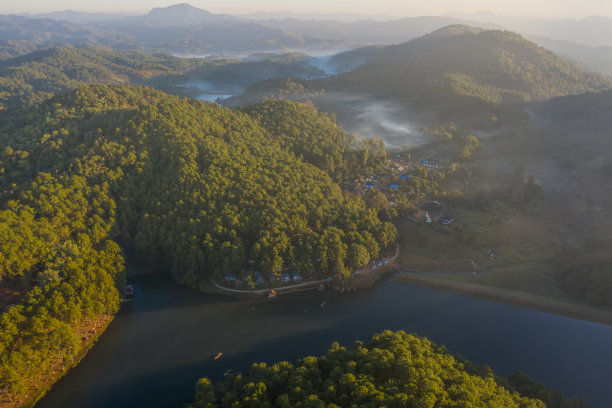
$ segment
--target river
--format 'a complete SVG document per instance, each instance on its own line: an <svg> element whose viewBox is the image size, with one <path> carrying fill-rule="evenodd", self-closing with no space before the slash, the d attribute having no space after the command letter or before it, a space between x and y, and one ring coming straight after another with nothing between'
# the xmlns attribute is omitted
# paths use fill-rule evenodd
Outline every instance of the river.
<svg viewBox="0 0 612 408"><path fill-rule="evenodd" d="M487 364L501 376L520 369L550 387L562 390L566 396L584 397L594 408L609 407L612 400L612 327L444 292L396 283L387 278L371 289L349 294L311 291L279 296L275 299L237 300L218 295L202 294L176 285L168 276L148 275L137 278L134 302L125 305L92 350L37 406L44 408L99 407L181 407L192 399L196 379L206 376L218 381L226 370L244 371L254 362L294 361L303 356L323 354L334 340L349 346L357 339L368 340L372 335L385 329L403 330L424 336L475 362ZM217 361L212 358L219 352L224 354Z"/></svg>

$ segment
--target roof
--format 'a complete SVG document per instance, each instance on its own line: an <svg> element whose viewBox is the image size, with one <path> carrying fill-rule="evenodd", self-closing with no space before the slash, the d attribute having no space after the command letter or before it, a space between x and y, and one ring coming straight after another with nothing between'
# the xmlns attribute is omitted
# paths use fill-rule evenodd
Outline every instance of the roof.
<svg viewBox="0 0 612 408"><path fill-rule="evenodd" d="M444 204L440 202L436 201L429 201L424 203L419 207L423 210L428 211L442 211L444 208Z"/></svg>
<svg viewBox="0 0 612 408"><path fill-rule="evenodd" d="M453 222L454 221L454 217L450 216L445 216L441 218L440 221L443 225L447 225Z"/></svg>

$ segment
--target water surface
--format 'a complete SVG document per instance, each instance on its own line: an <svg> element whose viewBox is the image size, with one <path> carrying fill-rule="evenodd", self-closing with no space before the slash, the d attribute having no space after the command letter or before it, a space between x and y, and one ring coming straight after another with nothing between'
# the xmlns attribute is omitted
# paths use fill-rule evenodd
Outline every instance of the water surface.
<svg viewBox="0 0 612 408"><path fill-rule="evenodd" d="M372 289L350 294L312 291L280 296L276 299L237 300L216 295L201 294L175 285L169 277L151 275L138 278L134 302L124 306L97 344L76 368L66 375L40 403L39 407L181 407L192 399L195 380L205 376L219 381L226 370L247 370L251 363L261 361L270 363L282 360L294 361L306 355L321 355L335 340L350 347L355 339L366 340L383 329L403 330L425 336L475 362L487 364L502 376L519 368L552 388L561 389L567 396L582 396L594 407L609 407L612 400L612 327L433 290L394 283L387 279ZM217 360L212 359L219 351L224 355Z"/></svg>

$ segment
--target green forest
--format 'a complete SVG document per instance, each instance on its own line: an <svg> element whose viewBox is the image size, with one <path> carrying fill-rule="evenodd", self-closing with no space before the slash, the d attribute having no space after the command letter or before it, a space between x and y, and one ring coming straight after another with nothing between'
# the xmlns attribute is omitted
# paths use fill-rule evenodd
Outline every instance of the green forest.
<svg viewBox="0 0 612 408"><path fill-rule="evenodd" d="M557 393L552 393L522 373L514 373L506 379L496 378L488 368L476 366L450 354L444 347L436 345L426 339L402 332L386 331L376 335L368 342L357 341L352 349L335 344L321 357L306 357L295 363L281 362L270 365L263 363L254 363L247 374L229 374L224 380L214 384L207 378L200 379L195 386L195 396L190 408L235 407L296 407L323 408L346 407L468 407L567 408L581 406L578 402L565 400Z"/></svg>
<svg viewBox="0 0 612 408"><path fill-rule="evenodd" d="M372 51L365 64L355 70L330 79L330 87L355 87L362 91L409 96L425 100L432 91L446 92L465 97L472 97L491 103L510 103L536 101L558 96L609 88L612 82L607 76L586 71L551 52L509 31L479 29L466 26L449 26L403 44L385 47ZM361 52L355 49L343 57L350 58L350 54Z"/></svg>
<svg viewBox="0 0 612 408"><path fill-rule="evenodd" d="M136 51L113 50L101 47L76 48L70 47L55 47L50 49L40 50L0 62L0 110L7 107L37 103L54 95L64 93L83 85L92 84L102 84L117 85L124 84L152 86L170 93L182 95L197 96L202 93L194 84L200 83L211 84L230 93L271 77L283 76L304 77L321 75L322 71L308 63L307 56L295 53L277 54L257 54L245 60L222 58L182 58L164 54L148 54Z"/></svg>
<svg viewBox="0 0 612 408"><path fill-rule="evenodd" d="M554 97L612 88L612 80L607 76L587 71L515 33L498 30L486 30L458 25L446 27L407 42L396 45L360 48L336 55L331 61L338 67L356 67L352 70L326 78L303 81L296 79L274 79L254 85L241 97L248 102L262 95L302 99L313 98L323 92L353 92L395 101L431 120L432 115L439 123L453 122L470 128L497 129L504 125L513 125L526 122L527 116L517 104L544 100Z"/></svg>
<svg viewBox="0 0 612 408"><path fill-rule="evenodd" d="M539 101L529 107L556 125L554 132L539 141L545 153L572 169L603 156L594 173L612 176L612 155L608 153L611 91L595 92L612 87L611 78L588 72L513 33L452 26L403 44L359 49L334 57L335 65L361 66L352 71L322 79L304 80L322 73L299 54L256 56L243 60L210 60L95 48L58 47L0 61L0 313L0 399L18 402L76 363L91 335L106 324L119 309L126 280L126 262L171 275L177 283L205 292L231 274L253 288L252 272L258 271L272 288L286 272L297 272L303 280L344 279L395 246L398 233L392 222L400 215L412 215L423 200L436 199L453 206L492 212L497 201L519 210L535 208L543 194L542 189L519 171L498 176L475 160L488 141L476 129L527 129L530 121L523 104ZM205 378L198 381L193 408L218 406L345 407L409 406L420 407L576 407L519 372L502 379L425 340L402 332L385 332L350 349L336 344L323 356L302 358L298 363L255 364L248 375L233 374L216 384ZM402 177L390 161L383 140L351 134L338 125L335 115L316 110L317 97L328 92L358 92L395 103L427 118L423 132L433 141L427 146L438 161L435 167L414 167ZM554 279L564 291L596 305L612 305L610 239L602 237L556 255ZM196 88L178 88L190 80L249 87L243 96L230 103L250 102L235 109L131 85L147 85L177 93L202 92ZM446 233L455 234L458 243L486 247L487 235L458 221ZM382 188L358 192L369 177L383 179ZM416 151L401 152L405 160L423 160ZM611 206L608 198L589 204L589 208ZM272 99L261 95L301 100Z"/></svg>
<svg viewBox="0 0 612 408"><path fill-rule="evenodd" d="M332 178L346 173L348 166L354 166L351 139L327 117L308 107L288 102L262 104L246 110L254 117L213 104L168 95L148 88L117 87L94 85L54 98L30 108L14 108L0 112L0 142L5 147L0 154L0 238L1 285L16 288L26 293L23 304L11 308L0 317L0 375L3 391L18 400L45 372L56 369L58 360L73 358L79 343L78 330L97 316L116 312L119 302L118 287L122 287L123 251L143 264L169 271L181 283L204 289L209 278L221 279L229 271L243 277L249 269L259 270L272 283L286 269L298 270L305 277L347 277L350 271L379 256L380 251L395 240L396 231L392 224L380 221L374 209L368 209L360 198L344 194ZM303 143L291 138L291 133L269 130L259 124L290 111L285 123L294 121L296 129L302 128ZM325 140L333 161L319 161L312 140ZM308 163L304 156L322 168Z"/></svg>
<svg viewBox="0 0 612 408"><path fill-rule="evenodd" d="M195 69L208 62L203 59L194 59L180 58L162 54L149 54L133 51L114 51L100 47L88 48L54 47L0 62L0 108L38 102L57 94L63 93L86 84L99 83L116 85L126 83L143 84L156 77L178 75Z"/></svg>

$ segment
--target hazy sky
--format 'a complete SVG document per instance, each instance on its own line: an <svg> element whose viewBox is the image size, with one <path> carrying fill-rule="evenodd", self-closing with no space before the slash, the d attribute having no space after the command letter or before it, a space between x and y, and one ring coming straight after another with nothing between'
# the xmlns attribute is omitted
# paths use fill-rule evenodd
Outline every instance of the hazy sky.
<svg viewBox="0 0 612 408"><path fill-rule="evenodd" d="M496 13L556 18L561 17L583 17L591 15L612 16L612 0L374 0L199 0L186 1L194 6L216 12L236 13L243 12L288 10L298 12L319 12L323 13L342 12L388 15L400 17L407 16L443 14L449 12L475 12L483 10L490 10ZM106 0L95 2L79 0L0 0L0 14L25 13L32 13L65 10L144 13L155 7L163 7L182 2L181 0Z"/></svg>

